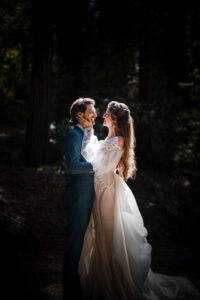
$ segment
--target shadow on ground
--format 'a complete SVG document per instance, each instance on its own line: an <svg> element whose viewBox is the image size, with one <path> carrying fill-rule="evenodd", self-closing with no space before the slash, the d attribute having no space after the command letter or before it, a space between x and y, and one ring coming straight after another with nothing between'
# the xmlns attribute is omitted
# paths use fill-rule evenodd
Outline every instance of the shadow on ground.
<svg viewBox="0 0 200 300"><path fill-rule="evenodd" d="M66 183L66 177L55 173L50 166L42 166L38 168L27 168L18 161L18 155L23 144L24 134L22 130L3 128L0 134L0 153L2 159L0 165L0 226L1 230L0 239L1 274L3 290L5 294L4 300L13 298L17 299L58 300L62 299L62 290L61 281L63 252L65 240L65 230L66 226L65 213L62 207L62 197ZM137 180L128 182L136 198L139 207L144 218L144 222L149 234L148 239L152 246L152 269L157 272L166 274L187 276L194 284L200 288L199 259L200 247L198 246L199 210L197 204L196 194L187 188L174 186L170 183L169 176L161 171L149 170L138 171Z"/></svg>

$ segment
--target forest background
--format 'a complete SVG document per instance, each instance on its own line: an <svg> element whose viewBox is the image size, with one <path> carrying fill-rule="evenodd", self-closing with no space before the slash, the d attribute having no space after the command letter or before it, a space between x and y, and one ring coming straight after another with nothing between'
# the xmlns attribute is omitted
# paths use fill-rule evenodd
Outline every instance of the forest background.
<svg viewBox="0 0 200 300"><path fill-rule="evenodd" d="M14 295L18 298L39 299L61 299L61 284L62 260L66 230L65 212L62 206L62 197L67 181L67 173L63 153L63 140L67 131L71 129L69 122L69 109L72 102L79 97L89 97L95 99L98 116L95 128L98 138L104 138L107 130L102 127L102 115L109 101L115 100L126 103L130 108L134 121L136 140L136 157L138 170L136 179L127 181L135 196L149 234L149 240L153 247L152 260L152 268L157 271L175 275L179 274L189 277L196 285L200 286L198 233L200 212L199 200L200 196L199 175L200 165L200 33L200 8L192 2L180 4L168 1L150 1L128 0L120 1L108 0L47 1L31 0L2 0L0 6L0 179L0 208L2 273L4 278L4 287L8 297Z"/></svg>

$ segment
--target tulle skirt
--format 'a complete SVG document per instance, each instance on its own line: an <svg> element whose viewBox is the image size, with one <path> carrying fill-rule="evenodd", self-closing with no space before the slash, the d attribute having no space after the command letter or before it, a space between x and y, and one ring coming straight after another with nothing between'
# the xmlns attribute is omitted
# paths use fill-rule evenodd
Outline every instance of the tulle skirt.
<svg viewBox="0 0 200 300"><path fill-rule="evenodd" d="M105 300L138 300L136 299L151 300L180 299L195 300L200 299L200 293L188 279L181 277L169 276L161 274L155 273L151 270L151 246L147 240L147 231L145 227L133 193L121 177L117 174L112 172L95 177L95 199L92 211L90 222L85 235L79 266L79 272L82 288L86 299Z"/></svg>

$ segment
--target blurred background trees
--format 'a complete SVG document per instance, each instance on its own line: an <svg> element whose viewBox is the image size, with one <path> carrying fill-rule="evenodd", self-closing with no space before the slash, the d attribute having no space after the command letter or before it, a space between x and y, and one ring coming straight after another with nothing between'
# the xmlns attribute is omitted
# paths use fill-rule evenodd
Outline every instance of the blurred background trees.
<svg viewBox="0 0 200 300"><path fill-rule="evenodd" d="M200 289L198 236L200 223L200 208L199 204L200 136L200 8L191 1L186 3L163 1L126 0L122 1L104 0L49 1L45 0L1 0L0 5L0 180L1 269L6 299L61 299L62 290L61 281L62 260L66 233L66 218L62 205L62 199L67 180L67 175L63 154L63 140L66 133L70 128L69 119L69 109L72 102L79 97L90 97L96 100L98 116L95 127L95 131L99 138L104 138L107 132L102 126L102 115L109 101L115 100L124 102L130 107L134 121L136 137L136 156L138 170L136 180L127 181L135 196L149 234L148 239L153 248L152 256L153 270L161 273L185 276L192 280Z"/></svg>
<svg viewBox="0 0 200 300"><path fill-rule="evenodd" d="M200 159L199 141L200 137L199 100L200 84L200 38L198 30L200 23L200 9L191 2L177 7L164 0L160 5L148 1L126 0L120 3L113 0L84 0L63 2L59 0L55 2L43 1L2 0L1 4L0 21L0 121L3 126L18 127L25 130L26 137L19 156L26 165L62 164L62 143L64 134L69 127L68 122L70 105L77 97L86 96L96 99L99 116L96 127L99 137L105 137L105 130L101 126L102 122L101 115L109 101L114 100L125 102L130 108L135 122L136 138L137 142L136 153L139 168L154 167L170 173L174 181L179 180L186 184L196 184L199 175Z"/></svg>

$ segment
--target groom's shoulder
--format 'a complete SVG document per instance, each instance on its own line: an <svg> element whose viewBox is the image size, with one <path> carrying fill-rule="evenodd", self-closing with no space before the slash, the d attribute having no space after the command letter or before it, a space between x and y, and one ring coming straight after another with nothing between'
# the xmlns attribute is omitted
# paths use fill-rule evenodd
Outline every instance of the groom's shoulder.
<svg viewBox="0 0 200 300"><path fill-rule="evenodd" d="M80 131L80 129L79 131L76 127L72 129L66 133L65 138L66 139L77 139L78 138L79 139L81 134Z"/></svg>

